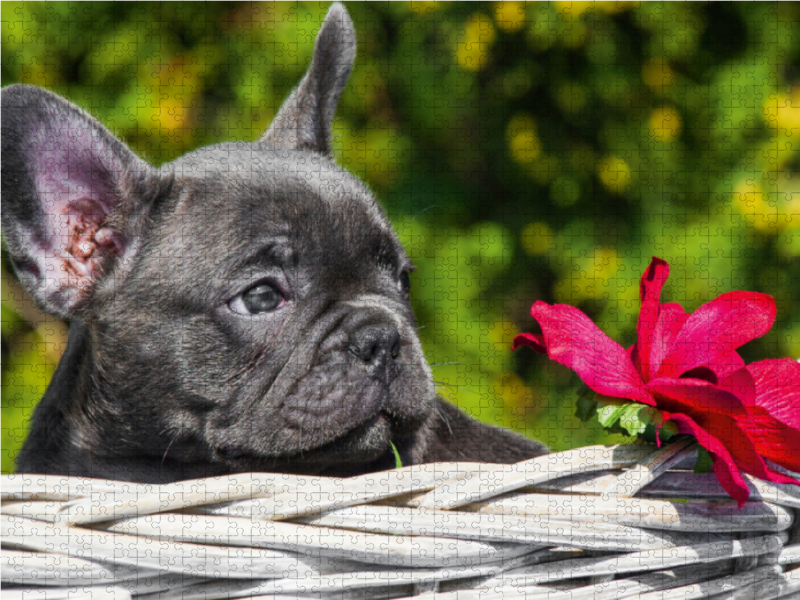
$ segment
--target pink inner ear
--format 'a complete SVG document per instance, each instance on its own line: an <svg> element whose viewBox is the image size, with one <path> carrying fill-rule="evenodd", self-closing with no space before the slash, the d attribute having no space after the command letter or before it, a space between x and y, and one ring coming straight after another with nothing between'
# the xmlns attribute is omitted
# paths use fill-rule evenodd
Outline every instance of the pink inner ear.
<svg viewBox="0 0 800 600"><path fill-rule="evenodd" d="M102 259L108 256L121 254L120 236L111 229L102 225L106 216L93 201L83 198L63 206L59 212L48 216L51 224L51 237L45 251L46 276L48 280L48 285L59 289L70 288L76 291L80 295L88 291L93 283L102 273Z"/></svg>
<svg viewBox="0 0 800 600"><path fill-rule="evenodd" d="M102 272L102 258L121 253L122 244L120 235L103 224L113 208L116 200L113 171L116 161L98 145L92 143L92 131L87 128L68 128L58 132L52 131L41 139L37 153L36 186L43 204L45 215L45 239L40 241L40 250L43 254L45 285L52 290L58 290L74 298L85 294Z"/></svg>
<svg viewBox="0 0 800 600"><path fill-rule="evenodd" d="M110 254L118 254L119 250L115 235L111 229L100 226L105 216L101 213L80 211L72 212L71 207L75 203L71 203L69 211L62 215L62 222L67 235L62 255L65 259L65 267L69 274L78 277L88 277L92 278L100 274L99 259Z"/></svg>

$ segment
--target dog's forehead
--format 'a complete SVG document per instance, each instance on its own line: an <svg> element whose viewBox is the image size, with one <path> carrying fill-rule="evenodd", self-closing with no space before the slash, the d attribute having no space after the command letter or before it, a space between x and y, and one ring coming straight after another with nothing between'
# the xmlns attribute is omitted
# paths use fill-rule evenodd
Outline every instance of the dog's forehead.
<svg viewBox="0 0 800 600"><path fill-rule="evenodd" d="M212 245L217 235L230 235L233 230L244 240L258 241L273 236L282 236L298 244L346 237L349 241L341 246L360 251L394 253L399 257L405 254L387 218L364 184L327 158L312 152L276 149L260 144L231 143L209 147L185 156L168 166L178 181L176 212L181 214L182 237L203 238ZM191 231L196 227L204 231Z"/></svg>

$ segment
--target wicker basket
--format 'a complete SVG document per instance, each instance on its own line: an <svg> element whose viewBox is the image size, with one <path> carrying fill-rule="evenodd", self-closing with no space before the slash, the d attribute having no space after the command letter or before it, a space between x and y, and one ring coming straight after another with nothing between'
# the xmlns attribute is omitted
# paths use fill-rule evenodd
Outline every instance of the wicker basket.
<svg viewBox="0 0 800 600"><path fill-rule="evenodd" d="M159 485L33 475L15 475L2 477L3 599L138 597L196 599L254 597L277 598L477 598L578 599L800 598L800 558L800 530L794 516L800 508L800 489L749 479L752 499L740 510L711 475L695 475L690 470L696 450L691 441L683 440L658 449L646 445L594 446L548 455L513 465L444 463L409 467L346 479L270 474L245 474Z"/></svg>

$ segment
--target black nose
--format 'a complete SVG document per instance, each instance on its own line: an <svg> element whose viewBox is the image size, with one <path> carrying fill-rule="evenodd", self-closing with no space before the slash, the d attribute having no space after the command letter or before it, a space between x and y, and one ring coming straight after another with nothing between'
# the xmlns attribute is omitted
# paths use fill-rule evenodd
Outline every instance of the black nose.
<svg viewBox="0 0 800 600"><path fill-rule="evenodd" d="M355 330L349 337L349 350L357 357L364 362L369 376L388 384L395 379L399 371L396 361L400 352L400 335L396 328L390 325L368 325Z"/></svg>

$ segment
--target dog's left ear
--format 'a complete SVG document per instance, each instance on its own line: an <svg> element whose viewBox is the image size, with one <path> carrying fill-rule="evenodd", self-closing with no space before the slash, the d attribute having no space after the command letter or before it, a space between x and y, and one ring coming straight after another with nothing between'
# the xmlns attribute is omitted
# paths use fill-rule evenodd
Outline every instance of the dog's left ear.
<svg viewBox="0 0 800 600"><path fill-rule="evenodd" d="M328 155L330 151L331 126L338 101L350 74L356 53L356 41L353 23L343 5L335 2L330 8L317 37L311 64L303 80L284 103L271 126L261 140L280 148L315 151Z"/></svg>

